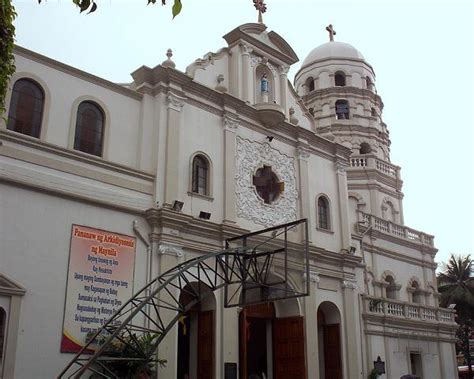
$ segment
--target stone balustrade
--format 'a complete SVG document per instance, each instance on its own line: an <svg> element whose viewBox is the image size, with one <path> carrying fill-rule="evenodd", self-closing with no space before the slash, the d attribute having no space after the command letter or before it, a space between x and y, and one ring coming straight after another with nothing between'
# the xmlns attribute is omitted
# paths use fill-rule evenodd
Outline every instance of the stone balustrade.
<svg viewBox="0 0 474 379"><path fill-rule="evenodd" d="M355 168L360 168L362 167L370 169L375 169L387 175L395 178L399 178L399 174L400 168L385 161L381 160L376 157L372 155L362 155L358 156L352 156L350 159L350 167Z"/></svg>
<svg viewBox="0 0 474 379"><path fill-rule="evenodd" d="M371 297L372 296L363 296L364 302L364 312L367 314L372 314L403 319L417 320L426 322L427 321L451 324L455 322L455 311L453 310L419 304L405 302L392 299Z"/></svg>
<svg viewBox="0 0 474 379"><path fill-rule="evenodd" d="M393 235L397 237L406 239L412 241L414 241L431 246L434 246L434 236L415 230L405 226L399 225L394 223L372 215L365 213L361 212L361 219L358 225L359 229L362 227L365 230L370 227L374 229L384 233Z"/></svg>

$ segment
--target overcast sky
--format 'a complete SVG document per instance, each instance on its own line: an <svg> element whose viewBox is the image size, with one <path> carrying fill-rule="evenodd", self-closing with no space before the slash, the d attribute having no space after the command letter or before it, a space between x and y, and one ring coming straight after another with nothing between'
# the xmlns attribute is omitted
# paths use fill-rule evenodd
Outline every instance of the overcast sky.
<svg viewBox="0 0 474 379"><path fill-rule="evenodd" d="M268 11L263 17L268 29L279 33L293 48L301 60L292 67L289 76L292 80L302 61L312 49L329 39L324 27L332 22L337 33L335 40L349 43L358 48L375 70L377 90L385 105L383 117L391 133L391 162L402 167L405 225L435 235L435 243L439 250L436 261L445 261L450 253L473 253L474 218L474 132L474 1L467 0L267 0ZM257 15L251 0L183 0L183 13L171 21L171 0L167 6L146 6L147 0L96 0L99 9L92 15L80 15L72 0L44 0L40 6L36 0L14 0L18 15L16 22L17 44L65 63L115 82L131 82L130 72L143 65L153 67L164 60L166 50L172 47L177 68L182 71L197 58L226 45L222 36L240 24L256 21Z"/></svg>

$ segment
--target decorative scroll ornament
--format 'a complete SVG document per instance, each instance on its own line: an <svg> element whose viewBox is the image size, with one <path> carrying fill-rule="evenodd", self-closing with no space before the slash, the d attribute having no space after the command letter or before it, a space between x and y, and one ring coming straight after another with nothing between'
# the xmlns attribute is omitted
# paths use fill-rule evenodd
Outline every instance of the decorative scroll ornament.
<svg viewBox="0 0 474 379"><path fill-rule="evenodd" d="M296 210L297 206L298 192L296 188L296 178L295 173L294 158L288 156L271 147L269 143L260 143L237 137L236 168L236 196L237 216L250 220L260 225L269 226L278 225L292 221L297 218L297 214ZM275 201L270 204L265 204L263 199L259 196L253 183L253 177L259 168L265 165L270 166L280 181L284 183L284 190Z"/></svg>
<svg viewBox="0 0 474 379"><path fill-rule="evenodd" d="M181 247L177 246L169 245L165 244L161 244L159 247L159 254L162 255L168 255L178 257L182 257L183 255L183 251Z"/></svg>
<svg viewBox="0 0 474 379"><path fill-rule="evenodd" d="M168 108L170 108L176 111L180 112L185 103L186 98L178 95L172 92L169 92L167 96L167 100Z"/></svg>

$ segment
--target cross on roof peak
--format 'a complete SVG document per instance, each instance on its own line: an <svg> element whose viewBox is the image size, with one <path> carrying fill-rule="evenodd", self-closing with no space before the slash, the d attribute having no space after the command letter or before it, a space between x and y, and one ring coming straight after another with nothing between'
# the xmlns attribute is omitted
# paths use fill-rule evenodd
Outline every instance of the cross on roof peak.
<svg viewBox="0 0 474 379"><path fill-rule="evenodd" d="M262 14L266 12L266 5L263 0L253 0L254 6L258 11L258 22L263 24L263 19Z"/></svg>
<svg viewBox="0 0 474 379"><path fill-rule="evenodd" d="M333 29L333 25L331 24L330 24L326 27L326 31L330 32L329 33L330 41L333 42L334 40L334 35L336 35L336 31Z"/></svg>

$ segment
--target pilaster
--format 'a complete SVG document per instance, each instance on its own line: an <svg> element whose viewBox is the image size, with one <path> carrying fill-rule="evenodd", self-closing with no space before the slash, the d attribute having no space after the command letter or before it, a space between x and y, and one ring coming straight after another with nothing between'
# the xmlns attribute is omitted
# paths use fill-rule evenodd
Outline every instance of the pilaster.
<svg viewBox="0 0 474 379"><path fill-rule="evenodd" d="M239 125L239 122L236 115L231 115L226 113L223 117L224 137L224 222L235 223L236 219L235 198L235 165L236 143L236 132Z"/></svg>
<svg viewBox="0 0 474 379"><path fill-rule="evenodd" d="M251 74L252 72L250 58L250 54L253 50L247 45L243 43L239 45L241 49L242 55L242 99L247 102L251 102L252 86L252 78Z"/></svg>
<svg viewBox="0 0 474 379"><path fill-rule="evenodd" d="M349 225L349 217L348 213L349 209L347 184L346 165L338 161L336 164L336 171L338 191L339 209L340 222L341 234L341 250L349 249L351 241L351 235Z"/></svg>
<svg viewBox="0 0 474 379"><path fill-rule="evenodd" d="M280 96L281 104L280 104L284 111L286 118L289 119L289 112L287 104L288 84L288 80L287 75L289 70L289 66L280 66L279 68L280 86Z"/></svg>
<svg viewBox="0 0 474 379"><path fill-rule="evenodd" d="M300 212L301 218L306 218L308 223L308 242L311 242L312 231L311 222L311 202L309 190L309 175L308 160L310 156L309 150L302 146L297 146L297 158L299 170L300 184L299 182L300 196Z"/></svg>
<svg viewBox="0 0 474 379"><path fill-rule="evenodd" d="M229 93L237 97L237 98L241 98L242 94L240 75L241 71L241 66L240 46L235 46L230 50L229 69Z"/></svg>
<svg viewBox="0 0 474 379"><path fill-rule="evenodd" d="M181 112L181 111L185 103L186 98L180 96L170 91L167 95L167 107L168 119L166 145L166 168L164 205L172 206L171 205L178 195L180 176L179 172L180 146Z"/></svg>
<svg viewBox="0 0 474 379"><path fill-rule="evenodd" d="M320 279L318 273L310 271L309 278L304 277L304 280L310 280L310 296L306 297L304 303L304 310L306 349L306 362L308 378L315 378L319 377L319 351L317 327L317 315L316 294L318 290L318 284Z"/></svg>
<svg viewBox="0 0 474 379"><path fill-rule="evenodd" d="M163 341L160 345L157 353L160 359L165 359L168 363L165 367L158 367L158 377L169 378L174 378L177 374L177 365L178 359L177 355L178 327L173 327L167 334ZM184 255L181 247L162 243L159 243L156 253L159 257L159 266L158 270L160 275L179 264L183 259ZM158 301L164 304L168 303L173 305L179 298L180 294L176 288L172 287L167 291L162 291L159 295ZM170 321L176 316L176 311L162 307L160 310L160 317L166 325Z"/></svg>
<svg viewBox="0 0 474 379"><path fill-rule="evenodd" d="M360 331L358 327L359 310L358 310L356 305L357 303L356 298L358 291L358 287L355 281L349 280L344 280L341 284L342 288L344 305L343 309L344 313L344 325L346 342L345 340L344 342L347 366L347 379L359 379L362 371L360 355L361 353L360 348L360 342L358 338Z"/></svg>

